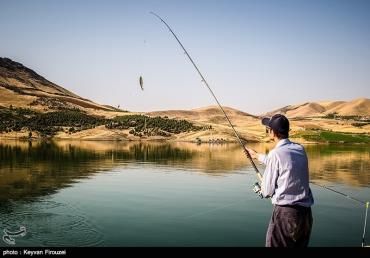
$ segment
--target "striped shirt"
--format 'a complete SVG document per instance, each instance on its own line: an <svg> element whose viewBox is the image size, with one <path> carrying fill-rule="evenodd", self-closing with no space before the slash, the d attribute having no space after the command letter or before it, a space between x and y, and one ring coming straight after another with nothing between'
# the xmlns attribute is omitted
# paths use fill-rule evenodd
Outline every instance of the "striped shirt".
<svg viewBox="0 0 370 258"><path fill-rule="evenodd" d="M309 186L309 173L307 156L303 146L299 144L291 142L289 139L282 139L277 144L275 148L268 153L268 155L260 154L258 156L258 160L266 166L262 181L261 190L262 193L265 198L270 197L273 205L298 205L308 207L312 206L314 202L311 190Z"/></svg>

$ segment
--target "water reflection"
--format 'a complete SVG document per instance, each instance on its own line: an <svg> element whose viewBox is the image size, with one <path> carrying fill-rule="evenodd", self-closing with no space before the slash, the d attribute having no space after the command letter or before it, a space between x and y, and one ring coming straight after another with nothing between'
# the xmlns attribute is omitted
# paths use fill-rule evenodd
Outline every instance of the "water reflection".
<svg viewBox="0 0 370 258"><path fill-rule="evenodd" d="M30 144L19 142L14 143L5 143L0 144L0 199L1 203L10 198L14 200L36 197L42 195L48 195L53 193L60 188L67 187L80 178L86 177L97 171L95 167L102 158L101 154L93 151L83 150L74 146L69 146L69 148L59 148L56 144L43 142Z"/></svg>
<svg viewBox="0 0 370 258"><path fill-rule="evenodd" d="M187 169L200 171L213 176L221 175L245 169L250 165L244 156L239 146L235 144L213 145L204 144L200 145L189 143L143 143L121 142L86 142L74 141L36 142L2 141L0 145L0 200L2 204L9 199L16 200L52 194L59 189L67 187L80 179L91 176L98 172L103 172L119 166L124 167L131 163L142 163L157 166L167 166L173 169ZM364 145L349 146L345 145L307 145L306 149L310 162L311 180L341 183L353 186L370 186L370 151L368 146ZM254 144L250 146L261 152L266 152L274 146L270 144Z"/></svg>
<svg viewBox="0 0 370 258"><path fill-rule="evenodd" d="M310 161L311 178L316 181L324 181L349 185L359 187L370 186L370 148L366 145L314 145L305 147Z"/></svg>

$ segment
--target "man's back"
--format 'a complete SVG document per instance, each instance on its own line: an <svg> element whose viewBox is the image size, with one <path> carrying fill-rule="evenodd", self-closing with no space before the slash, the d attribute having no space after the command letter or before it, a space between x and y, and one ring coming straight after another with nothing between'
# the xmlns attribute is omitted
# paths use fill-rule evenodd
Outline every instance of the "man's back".
<svg viewBox="0 0 370 258"><path fill-rule="evenodd" d="M309 207L314 203L311 191L309 187L309 176L307 155L302 145L291 142L287 139L282 139L276 146L262 161L266 164L266 169L263 177L262 190L263 195L271 197L272 203L278 205L297 205Z"/></svg>

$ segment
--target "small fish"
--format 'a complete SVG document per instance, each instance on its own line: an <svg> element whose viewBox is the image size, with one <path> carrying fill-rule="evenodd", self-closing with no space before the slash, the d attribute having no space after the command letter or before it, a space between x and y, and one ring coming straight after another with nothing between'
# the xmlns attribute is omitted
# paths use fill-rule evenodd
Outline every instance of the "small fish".
<svg viewBox="0 0 370 258"><path fill-rule="evenodd" d="M144 90L143 85L143 80L142 76L140 76L139 81L141 89Z"/></svg>

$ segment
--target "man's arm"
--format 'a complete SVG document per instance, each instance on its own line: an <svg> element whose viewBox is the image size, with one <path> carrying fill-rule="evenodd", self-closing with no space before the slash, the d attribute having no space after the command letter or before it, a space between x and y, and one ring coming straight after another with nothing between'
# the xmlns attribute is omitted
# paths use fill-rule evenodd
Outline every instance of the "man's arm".
<svg viewBox="0 0 370 258"><path fill-rule="evenodd" d="M276 184L279 172L279 164L277 159L273 152L271 152L265 158L266 166L265 171L263 175L261 187L261 191L263 195L265 198L272 197L275 192Z"/></svg>
<svg viewBox="0 0 370 258"><path fill-rule="evenodd" d="M279 172L279 168L277 159L275 153L272 151L267 155L259 153L252 149L247 148L248 151L251 155L253 159L257 159L258 160L262 163L266 165L266 167L263 176L261 185L261 189L262 195L266 198L270 197L274 194L277 180Z"/></svg>
<svg viewBox="0 0 370 258"><path fill-rule="evenodd" d="M256 151L252 149L246 148L247 150L250 154L253 159L256 159L263 164L267 165L266 164L267 160L267 155L261 153L257 153Z"/></svg>

